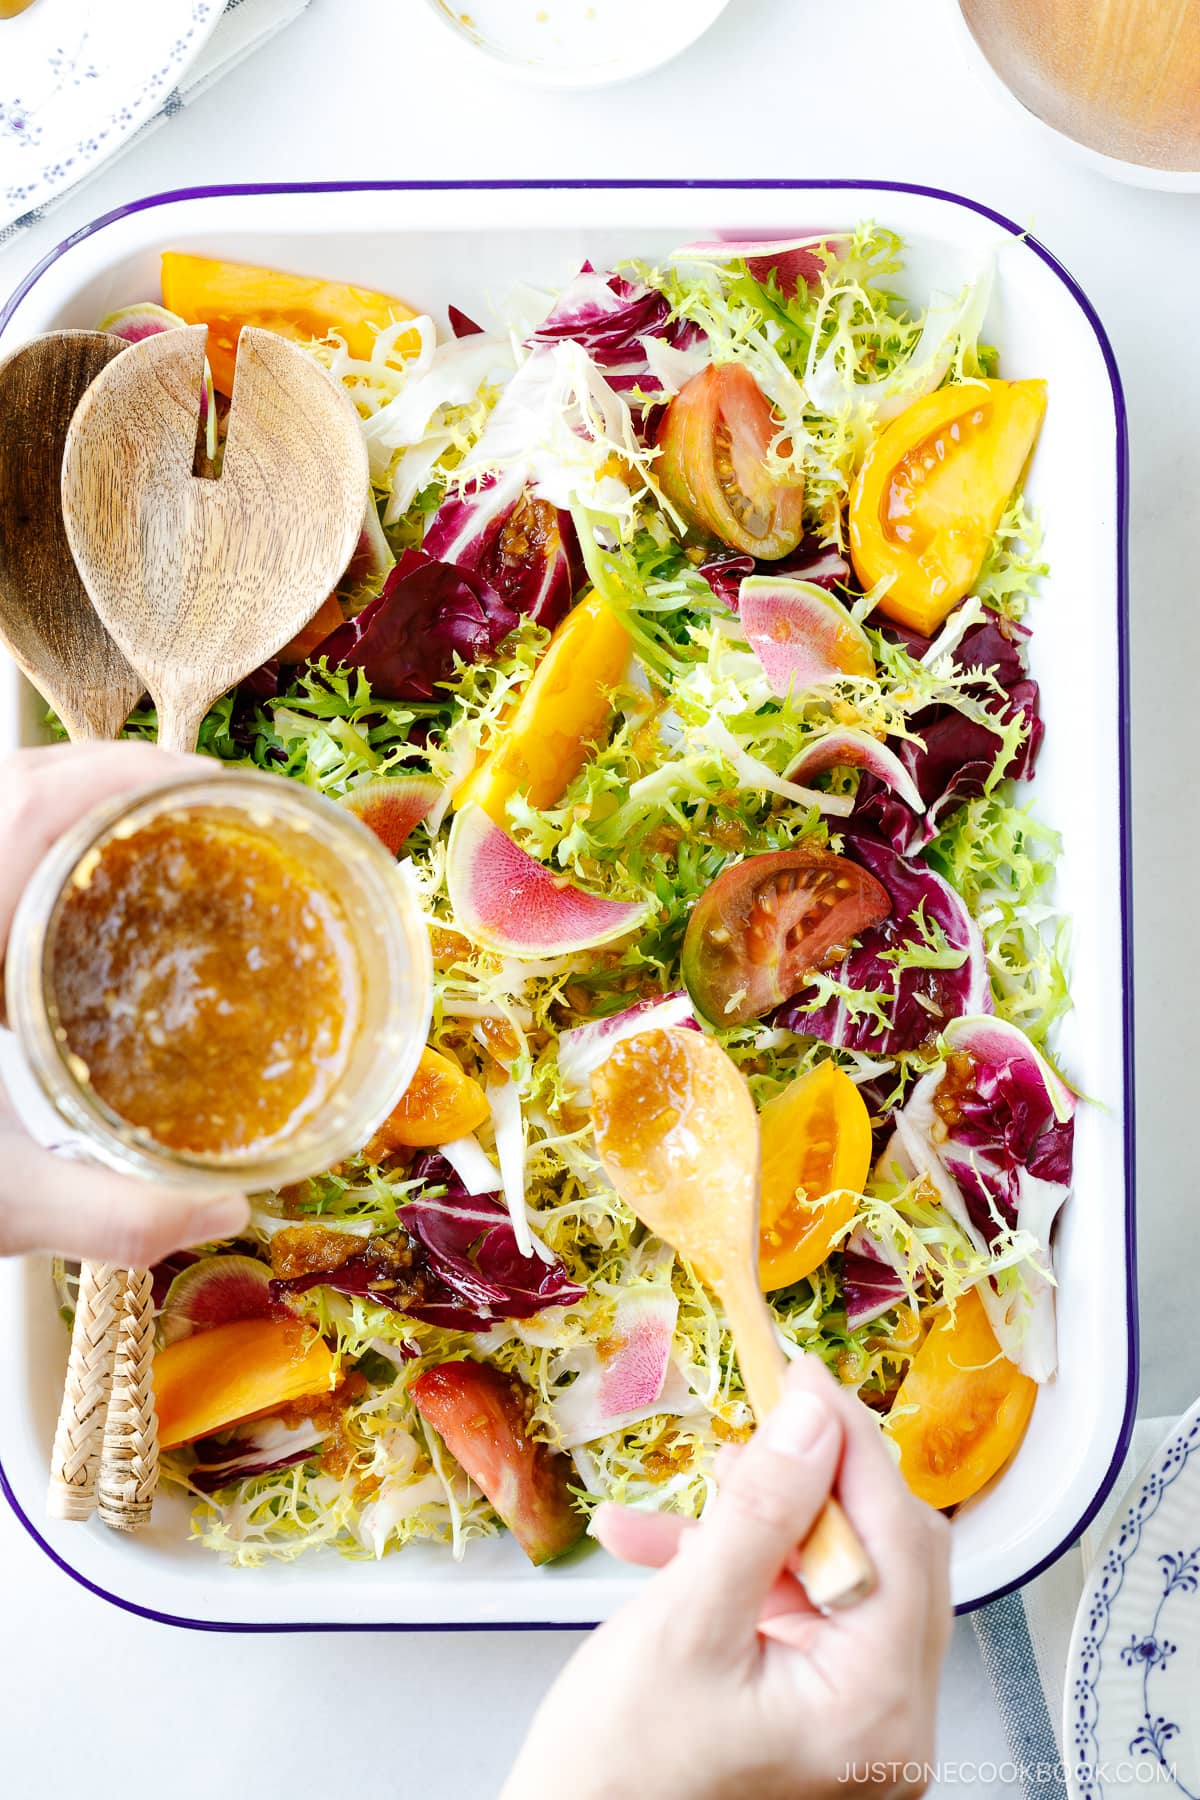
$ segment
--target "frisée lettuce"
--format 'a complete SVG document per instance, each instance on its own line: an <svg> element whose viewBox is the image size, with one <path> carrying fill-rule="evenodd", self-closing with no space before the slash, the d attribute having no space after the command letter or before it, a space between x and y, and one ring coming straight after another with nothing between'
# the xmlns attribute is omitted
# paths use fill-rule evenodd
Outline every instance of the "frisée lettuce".
<svg viewBox="0 0 1200 1800"><path fill-rule="evenodd" d="M997 377L999 356L981 340L991 269L917 309L900 296L901 241L869 223L847 234L749 247L697 245L659 262L565 271L558 296L523 290L482 329L454 306L449 335L427 318L379 331L370 356L352 355L336 334L311 348L359 408L380 524L396 565L339 600L343 622L302 658L225 697L203 722L202 752L271 771L341 800L363 780L427 775L438 797L401 849L430 924L435 996L430 1044L487 1095L485 1122L427 1152L378 1138L340 1168L255 1203L250 1237L230 1248L269 1265L273 1301L317 1327L338 1356L339 1388L306 1416L243 1424L166 1457L165 1473L197 1496L193 1530L209 1548L243 1565L325 1546L372 1559L424 1538L462 1555L501 1521L412 1401L413 1382L457 1358L486 1362L515 1383L533 1440L567 1459L574 1504L586 1511L606 1498L696 1516L712 1498L716 1452L749 1433L753 1421L722 1312L692 1269L639 1225L603 1175L590 1123L589 1080L614 1043L651 1023L701 1028L680 967L684 934L699 898L732 865L792 850L856 863L883 885L891 912L811 970L782 1006L717 1034L761 1107L826 1061L846 1073L867 1105L876 1153L851 1217L820 1265L768 1299L787 1354L814 1354L884 1417L934 1317L978 1286L1004 1352L1041 1379L1053 1368L1052 1217L1070 1187L1070 1130L1048 1044L1068 1004L1068 930L1053 901L1057 835L1028 802L1043 728L1029 653L1045 566L1039 525L1018 491L1007 500L970 592L928 638L896 623L855 577L845 509L859 470L884 429L920 396ZM637 929L517 955L513 932L485 935L453 905L446 853L466 781L511 747L513 712L562 623L593 590L628 633L629 657L606 711L547 804L510 782L487 819L554 887L631 905ZM703 371L732 362L750 373L771 419L768 448L747 476L729 422L713 415L714 462L693 469L697 513L666 498L656 470L662 415ZM812 687L768 673L738 608L764 579L796 583L820 604L777 609L780 631L824 615L859 647ZM726 461L754 502L755 480L803 486L802 541L774 565L698 529L703 481L727 482ZM154 712L141 708L127 731L153 738Z"/></svg>

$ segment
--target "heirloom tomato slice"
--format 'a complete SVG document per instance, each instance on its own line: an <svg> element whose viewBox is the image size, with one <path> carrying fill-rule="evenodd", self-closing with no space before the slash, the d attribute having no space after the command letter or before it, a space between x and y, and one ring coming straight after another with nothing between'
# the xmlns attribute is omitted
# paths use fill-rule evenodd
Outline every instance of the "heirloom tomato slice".
<svg viewBox="0 0 1200 1800"><path fill-rule="evenodd" d="M454 803L457 810L474 801L497 823L503 822L509 796L523 790L531 805L542 810L554 806L586 760L589 748L605 735L612 709L612 692L624 676L631 652L630 634L616 612L594 592L584 597L556 628L529 681L497 735L496 741L458 790Z"/></svg>
<svg viewBox="0 0 1200 1800"><path fill-rule="evenodd" d="M288 274L265 268L171 251L163 253L161 276L165 306L189 324L204 323L208 328L207 354L216 389L228 397L232 392L237 340L243 325L253 325L302 343L326 337L331 330L339 332L353 357L369 359L378 330L416 316L412 308L400 299L348 284ZM406 354L415 354L421 345L415 329L398 346Z"/></svg>
<svg viewBox="0 0 1200 1800"><path fill-rule="evenodd" d="M412 1384L409 1391L420 1416L436 1430L470 1479L476 1484L534 1564L544 1564L571 1549L586 1532L586 1515L574 1505L570 1484L576 1476L570 1458L531 1436L529 1426L534 1397L522 1381L490 1365L464 1359L427 1369Z"/></svg>
<svg viewBox="0 0 1200 1800"><path fill-rule="evenodd" d="M1036 1397L1037 1385L1002 1355L977 1290L971 1289L939 1315L920 1347L897 1394L885 1428L899 1449L901 1471L913 1493L938 1509L954 1506L979 1491L1011 1457L1023 1436Z"/></svg>
<svg viewBox="0 0 1200 1800"><path fill-rule="evenodd" d="M681 973L695 1006L710 1022L730 1028L763 1017L803 987L812 971L835 956L839 961L855 937L890 914L891 900L884 886L861 866L826 851L795 849L752 856L722 871L695 902L683 942Z"/></svg>
<svg viewBox="0 0 1200 1800"><path fill-rule="evenodd" d="M954 606L969 593L980 572L997 527L1036 442L1046 403L1046 382L1039 380L1007 381L991 380L949 385L916 401L887 426L872 446L855 480L849 511L850 548L855 571L864 590L886 578L891 582L878 607L885 615L924 635L932 635Z"/></svg>
<svg viewBox="0 0 1200 1800"><path fill-rule="evenodd" d="M760 1286L769 1293L811 1275L828 1258L835 1238L853 1217L870 1170L872 1144L869 1111L853 1081L828 1059L794 1081L760 1110L762 1160L759 1259Z"/></svg>
<svg viewBox="0 0 1200 1800"><path fill-rule="evenodd" d="M769 561L783 557L796 547L803 533L803 481L781 482L770 475L766 456L781 424L751 373L740 364L710 365L689 380L669 404L657 437L661 454L655 470L664 492L692 527L741 552Z"/></svg>

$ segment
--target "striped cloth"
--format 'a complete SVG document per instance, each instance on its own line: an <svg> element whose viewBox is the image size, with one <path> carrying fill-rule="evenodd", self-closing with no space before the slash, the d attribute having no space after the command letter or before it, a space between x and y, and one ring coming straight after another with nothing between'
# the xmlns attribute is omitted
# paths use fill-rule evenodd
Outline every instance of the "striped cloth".
<svg viewBox="0 0 1200 1800"><path fill-rule="evenodd" d="M1027 1800L1066 1800L1061 1738L1067 1659L1074 1622L1087 1573L1138 1472L1170 1432L1175 1420L1163 1418L1137 1421L1126 1460L1106 1502L1079 1541L1042 1575L1024 1588L975 1611L972 1622L1005 1731L1012 1761L1019 1768Z"/></svg>
<svg viewBox="0 0 1200 1800"><path fill-rule="evenodd" d="M168 96L160 110L119 146L114 157L122 156L133 146L142 144L147 136L188 105L305 10L310 0L226 0L225 13L195 61L188 66L177 88ZM78 192L114 158L100 160L85 176L50 201L0 228L0 250L17 239L20 235Z"/></svg>

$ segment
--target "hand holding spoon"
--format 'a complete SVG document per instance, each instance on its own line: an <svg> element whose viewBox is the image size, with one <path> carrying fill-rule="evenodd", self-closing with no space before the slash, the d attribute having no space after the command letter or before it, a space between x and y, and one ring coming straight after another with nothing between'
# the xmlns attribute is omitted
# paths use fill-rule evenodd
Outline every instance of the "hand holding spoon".
<svg viewBox="0 0 1200 1800"><path fill-rule="evenodd" d="M750 1402L760 1419L778 1404L786 1363L757 1280L759 1188L759 1131L756 1111L745 1080L714 1038L686 1029L664 1027L626 1038L592 1077L593 1117L600 1156L617 1192L647 1227L684 1257L724 1306ZM831 1497L795 1561L811 1603L823 1610L852 1604L871 1590L875 1577L869 1560L841 1506Z"/></svg>

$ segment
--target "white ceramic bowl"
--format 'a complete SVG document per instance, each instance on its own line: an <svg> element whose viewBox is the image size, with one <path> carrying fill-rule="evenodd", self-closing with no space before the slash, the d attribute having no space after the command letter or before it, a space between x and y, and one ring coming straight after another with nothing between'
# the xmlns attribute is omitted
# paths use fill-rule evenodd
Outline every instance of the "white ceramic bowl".
<svg viewBox="0 0 1200 1800"><path fill-rule="evenodd" d="M443 23L461 39L520 80L545 87L591 88L636 78L673 59L700 37L726 8L730 0L609 0L427 0Z"/></svg>
<svg viewBox="0 0 1200 1800"><path fill-rule="evenodd" d="M1093 1102L1077 1118L1075 1190L1057 1230L1060 1372L1040 1394L1027 1435L1010 1467L953 1520L953 1590L958 1605L971 1606L1027 1579L1078 1535L1120 1467L1134 1406L1135 1362L1125 546L1126 450L1123 401L1107 338L1083 294L1048 253L990 210L950 195L881 184L522 185L215 190L138 202L100 221L36 269L0 317L0 353L46 328L92 324L113 308L157 293L160 250L172 246L319 273L396 292L443 320L450 300L475 316L516 280L563 284L588 256L598 265L722 235L765 237L843 227L869 216L901 231L910 248L905 284L922 300L935 286L952 291L993 250L998 274L984 336L1002 347L1005 374L1050 377L1050 402L1027 493L1044 514L1052 581L1033 618L1032 669L1042 687L1047 736L1033 793L1038 812L1064 831L1058 897L1073 917L1073 1011L1059 1041L1065 1066ZM598 1553L535 1571L509 1539L473 1543L462 1565L436 1547L414 1546L373 1565L320 1554L251 1572L229 1569L188 1539L186 1502L162 1495L149 1533L127 1540L100 1527L53 1524L44 1519L45 1474L68 1344L51 1299L45 1260L0 1264L0 1480L30 1531L65 1569L106 1597L155 1617L234 1628L574 1624L602 1619L641 1577ZM41 708L11 669L0 669L0 748L36 739Z"/></svg>

